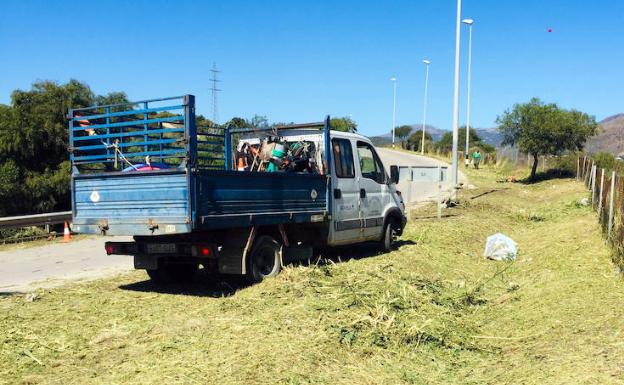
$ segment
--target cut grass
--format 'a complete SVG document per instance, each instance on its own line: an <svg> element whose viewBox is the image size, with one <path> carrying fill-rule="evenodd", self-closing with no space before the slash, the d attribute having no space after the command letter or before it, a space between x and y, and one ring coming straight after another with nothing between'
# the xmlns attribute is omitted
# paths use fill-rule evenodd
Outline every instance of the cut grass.
<svg viewBox="0 0 624 385"><path fill-rule="evenodd" d="M598 384L620 383L624 377L624 329L623 284L610 261L609 250L602 238L593 212L574 203L587 194L580 183L561 179L530 185L496 183L507 175L509 170L487 169L467 172L471 182L480 188L461 192L461 206L444 211L451 216L441 220L431 219L433 206L418 212L405 231L400 249L379 255L368 247L339 252L341 262L287 268L277 278L236 290L224 283L199 282L184 287L158 288L146 282L142 271L122 277L38 292L36 300L28 303L22 295L0 298L0 383L94 383L359 384L567 384L571 383ZM519 248L519 259L513 263L490 262L481 256L486 236L501 231L515 240Z"/></svg>

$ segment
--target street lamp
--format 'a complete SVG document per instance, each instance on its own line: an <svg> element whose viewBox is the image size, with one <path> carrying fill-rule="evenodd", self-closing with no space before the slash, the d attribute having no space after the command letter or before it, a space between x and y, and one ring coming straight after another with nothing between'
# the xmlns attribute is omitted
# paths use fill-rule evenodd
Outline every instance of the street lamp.
<svg viewBox="0 0 624 385"><path fill-rule="evenodd" d="M458 161L457 157L458 147L458 131L459 109L459 94L460 44L461 11L461 0L457 0L456 36L455 57L454 86L453 120L453 130L452 153L452 164L451 181L452 187L451 199L456 199L456 194L458 179Z"/></svg>
<svg viewBox="0 0 624 385"><path fill-rule="evenodd" d="M397 80L394 76L390 79L393 83L393 105L392 126L392 145L394 148L395 142L395 136L396 116L396 82Z"/></svg>
<svg viewBox="0 0 624 385"><path fill-rule="evenodd" d="M424 104L423 119L422 130L421 153L424 156L425 134L426 121L427 105L428 81L429 73L429 67L430 61L426 59L422 61L425 64L426 68L425 83Z"/></svg>
<svg viewBox="0 0 624 385"><path fill-rule="evenodd" d="M471 63L472 41L472 28L474 21L473 19L465 19L461 22L469 26L469 42L468 65L468 77L467 100L467 106L466 129L466 133L465 156L465 164L467 168L469 161L469 139L470 121L471 99Z"/></svg>

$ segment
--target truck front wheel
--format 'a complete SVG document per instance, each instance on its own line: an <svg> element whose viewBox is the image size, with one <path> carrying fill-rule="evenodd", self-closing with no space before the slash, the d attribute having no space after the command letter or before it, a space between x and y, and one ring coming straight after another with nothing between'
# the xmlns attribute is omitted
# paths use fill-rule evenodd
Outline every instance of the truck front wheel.
<svg viewBox="0 0 624 385"><path fill-rule="evenodd" d="M153 282L160 284L182 283L187 282L191 282L198 270L199 266L195 263L176 264L162 263L164 264L159 264L157 269L150 270L146 270L148 275Z"/></svg>
<svg viewBox="0 0 624 385"><path fill-rule="evenodd" d="M388 252L392 251L396 237L396 224L394 219L392 217L386 221L380 244L381 248L384 252Z"/></svg>
<svg viewBox="0 0 624 385"><path fill-rule="evenodd" d="M255 283L261 282L265 278L276 276L281 271L281 266L280 245L270 236L264 235L257 238L251 251L248 258L247 278L250 282Z"/></svg>

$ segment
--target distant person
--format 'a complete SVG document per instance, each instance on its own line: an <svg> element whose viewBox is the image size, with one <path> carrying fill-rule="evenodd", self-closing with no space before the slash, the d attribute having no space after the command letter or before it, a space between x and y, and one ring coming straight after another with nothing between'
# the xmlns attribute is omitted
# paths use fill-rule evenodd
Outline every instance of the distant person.
<svg viewBox="0 0 624 385"><path fill-rule="evenodd" d="M475 169L477 169L479 168L479 164L482 158L482 156L479 150L477 148L473 154L473 164Z"/></svg>

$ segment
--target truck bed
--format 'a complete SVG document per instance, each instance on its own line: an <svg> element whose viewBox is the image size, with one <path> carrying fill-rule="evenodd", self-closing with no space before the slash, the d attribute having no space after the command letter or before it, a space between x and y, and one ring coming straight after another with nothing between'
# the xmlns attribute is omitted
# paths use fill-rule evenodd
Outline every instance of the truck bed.
<svg viewBox="0 0 624 385"><path fill-rule="evenodd" d="M156 235L185 233L204 230L233 228L254 225L317 222L325 220L327 212L327 178L321 175L286 173L257 173L217 170L202 170L190 174L183 170L162 170L158 171L77 175L73 177L73 225L75 231L88 234L133 235Z"/></svg>

